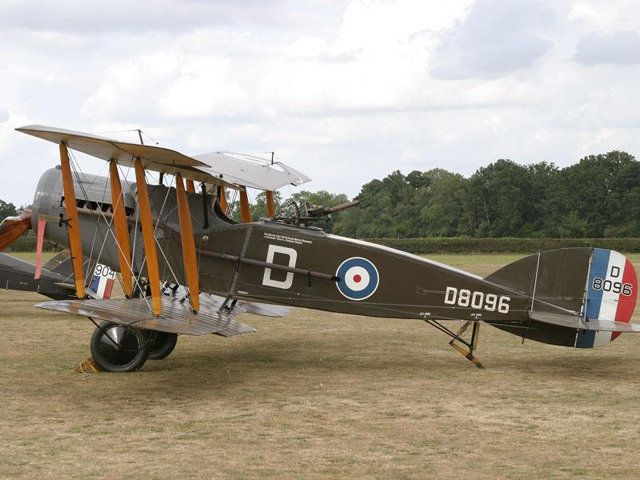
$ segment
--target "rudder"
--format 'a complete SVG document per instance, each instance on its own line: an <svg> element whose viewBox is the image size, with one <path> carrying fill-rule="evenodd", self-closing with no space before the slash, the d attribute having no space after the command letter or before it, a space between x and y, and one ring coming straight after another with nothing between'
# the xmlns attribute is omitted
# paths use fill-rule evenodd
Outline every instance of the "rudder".
<svg viewBox="0 0 640 480"><path fill-rule="evenodd" d="M630 321L635 307L637 295L637 275L632 263L620 253L610 250L598 248L567 248L542 252L521 259L508 265L488 276L486 280L512 289L532 297L532 311L557 311L559 307L585 320L602 320L626 323ZM619 332L594 331L547 324L532 319L525 328L493 324L498 328L523 337L545 343L582 348L589 348L605 345L619 336Z"/></svg>

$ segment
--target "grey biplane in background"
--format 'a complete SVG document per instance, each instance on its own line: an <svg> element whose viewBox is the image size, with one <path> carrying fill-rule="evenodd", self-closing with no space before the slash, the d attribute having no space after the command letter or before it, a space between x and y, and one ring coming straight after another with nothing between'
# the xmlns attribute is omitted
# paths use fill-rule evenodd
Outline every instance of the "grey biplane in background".
<svg viewBox="0 0 640 480"><path fill-rule="evenodd" d="M230 154L211 154L191 157L165 148L127 143L77 132L41 126L28 126L17 130L58 144L61 166L46 171L38 182L29 221L40 237L69 248L72 275L62 282L67 296L73 283L73 298L44 302L36 306L102 321L92 336L91 353L98 366L106 371L131 371L142 367L152 349L152 358L162 358L172 351L178 334L200 335L210 333L228 336L255 331L234 318L245 311L280 317L282 305L369 316L421 320L451 337L450 344L476 365L481 366L475 355L481 321L526 339L568 347L589 348L606 344L624 332L640 332L640 326L630 323L637 297L637 275L631 262L618 252L596 248L575 248L546 251L517 260L485 278L417 256L370 243L327 234L313 224L336 209L292 207L290 214L274 211L272 191L286 183L300 184L307 178L289 167ZM126 298L88 298L84 275L97 264L116 272ZM109 177L99 177L72 170L72 149L108 161ZM267 190L268 219L250 222L245 186ZM5 247L27 230L25 217L8 221L0 230L1 247ZM226 195L239 191L244 222L234 223L226 214ZM160 172L159 184L149 184L146 171ZM451 319L465 322L458 332L449 327ZM135 174L135 183L120 178L131 169ZM43 270L57 274L54 266Z"/></svg>

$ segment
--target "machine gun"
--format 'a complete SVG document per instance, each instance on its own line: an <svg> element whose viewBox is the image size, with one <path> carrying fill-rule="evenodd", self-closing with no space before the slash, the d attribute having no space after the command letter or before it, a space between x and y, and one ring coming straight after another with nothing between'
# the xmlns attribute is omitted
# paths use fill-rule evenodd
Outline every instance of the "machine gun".
<svg viewBox="0 0 640 480"><path fill-rule="evenodd" d="M360 200L356 200L344 203L334 207L328 207L313 205L306 202L300 205L292 200L284 205L281 211L282 213L274 218L273 220L288 224L309 227L316 223L324 222L331 222L333 214L356 206L360 204Z"/></svg>

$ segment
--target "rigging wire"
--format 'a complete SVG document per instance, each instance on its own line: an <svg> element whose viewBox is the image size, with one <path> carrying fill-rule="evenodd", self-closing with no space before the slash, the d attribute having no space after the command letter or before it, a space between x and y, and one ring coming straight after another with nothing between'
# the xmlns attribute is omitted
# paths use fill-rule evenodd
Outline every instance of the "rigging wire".
<svg viewBox="0 0 640 480"><path fill-rule="evenodd" d="M112 235L115 244L121 253L123 252L122 247L119 243L113 231L112 226L114 220L113 216L109 221L101 208L96 209L100 215L96 217L94 233L94 239L93 239L87 267L87 271L89 271L91 267L91 260L93 257L93 253L97 234L101 234L102 242L98 255L98 257L95 264L99 263L103 253L107 238L99 230L99 224L101 219L104 220L107 227L107 231ZM78 161L72 151L69 152L72 159L72 163L75 169L74 171L78 183L85 197L85 201L90 202L88 194L84 187L84 183L80 179L80 175L84 175ZM106 195L107 182L104 183L103 199L105 199ZM89 274L88 272L84 281L87 282L89 278ZM141 290L141 286L136 278L136 283ZM133 271L132 265L128 265L131 270ZM119 282L122 287L122 282L120 278Z"/></svg>
<svg viewBox="0 0 640 480"><path fill-rule="evenodd" d="M128 133L135 132L139 134L139 135L143 135L153 141L155 145L159 145L160 142L146 132L140 129L126 129L122 130L115 130L109 131L95 132L102 135L103 134L107 134Z"/></svg>
<svg viewBox="0 0 640 480"><path fill-rule="evenodd" d="M113 221L113 217L110 222L100 207L98 208L99 216L96 217L96 221L94 235L94 239L92 243L91 254L93 254L95 238L98 233L101 235L103 242L100 251L99 250L97 264L102 255L104 247L106 243L106 239L99 230L98 226L100 219L104 220L107 226L108 232L110 232L114 239L115 244L122 252L122 248L119 244L111 227ZM81 189L86 201L89 202L89 197L83 182L82 183L80 175L84 176L85 175L80 166L72 150L69 150L74 169L72 169L76 178L77 182ZM138 277L134 279L141 292L142 288ZM145 297L145 301L151 310L151 306ZM89 264L91 264L91 255L89 258ZM85 278L85 284L88 279L89 278ZM105 183L105 191L106 189L106 181ZM134 269L130 266L132 270Z"/></svg>

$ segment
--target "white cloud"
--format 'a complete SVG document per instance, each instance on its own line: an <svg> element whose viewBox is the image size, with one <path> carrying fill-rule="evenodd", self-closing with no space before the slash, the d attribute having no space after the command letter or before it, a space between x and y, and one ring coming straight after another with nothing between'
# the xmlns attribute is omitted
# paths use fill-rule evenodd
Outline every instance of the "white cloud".
<svg viewBox="0 0 640 480"><path fill-rule="evenodd" d="M160 100L160 110L164 115L175 118L203 118L217 116L233 116L247 112L248 99L243 87L234 81L230 60L219 60L195 56L181 63L179 74L164 96Z"/></svg>
<svg viewBox="0 0 640 480"><path fill-rule="evenodd" d="M611 33L591 32L580 40L576 46L575 59L580 63L586 65L608 64L629 65L640 64L640 33L635 31L620 31Z"/></svg>
<svg viewBox="0 0 640 480"><path fill-rule="evenodd" d="M640 3L635 0L579 0L572 2L571 8L569 16L569 20L577 23L581 23L589 27L589 30L596 30L606 32L610 32L620 30L634 30L640 28Z"/></svg>
<svg viewBox="0 0 640 480"><path fill-rule="evenodd" d="M529 67L549 50L552 44L545 36L545 31L554 20L553 13L544 3L537 0L476 0L465 19L445 34L436 52L437 56L432 66L432 75L441 78L494 77L516 70Z"/></svg>
<svg viewBox="0 0 640 480"><path fill-rule="evenodd" d="M108 32L171 31L189 31L196 27L222 27L230 25L248 25L259 26L264 24L281 25L299 17L288 10L288 2L281 0L218 0L211 2L196 0L139 0L134 2L125 0L112 0L108 2L96 0L73 0L42 2L35 0L4 0L0 5L0 28L11 29L18 27L26 30L43 31L73 31L89 34Z"/></svg>
<svg viewBox="0 0 640 480"><path fill-rule="evenodd" d="M520 162L547 160L566 166L586 154L618 149L640 153L637 84L640 66L628 61L629 52L617 50L617 59L628 59L624 69L588 67L619 46L619 32L640 32L640 4L631 0L566 0L556 1L458 0L450 2L411 0L295 1L291 0L203 2L192 0L185 4L174 0L106 3L53 1L42 4L24 0L0 4L0 93L0 152L16 172L0 178L0 198L20 204L29 203L39 173L57 162L57 151L49 144L15 133L12 128L29 123L44 123L136 140L130 129L141 128L165 146L193 154L220 149L261 153L275 150L282 160L308 173L315 180L307 187L356 194L363 183L399 168L405 171L441 167L466 174L496 159L508 157ZM599 43L584 43L590 32L597 32ZM580 51L583 64L574 61Z"/></svg>

